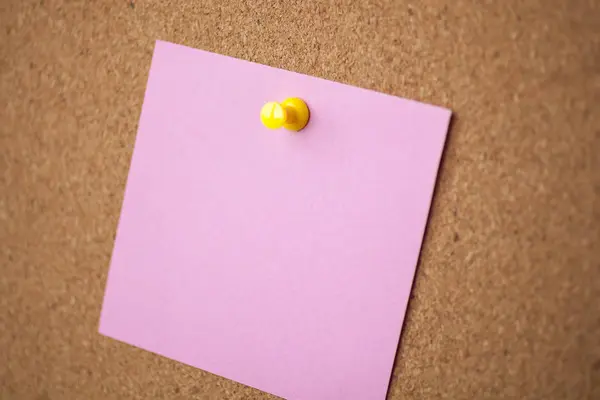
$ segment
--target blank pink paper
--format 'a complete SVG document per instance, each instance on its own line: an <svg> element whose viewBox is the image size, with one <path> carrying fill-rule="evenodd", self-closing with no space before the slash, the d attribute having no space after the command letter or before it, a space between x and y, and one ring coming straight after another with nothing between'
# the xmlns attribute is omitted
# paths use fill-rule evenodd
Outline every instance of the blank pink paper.
<svg viewBox="0 0 600 400"><path fill-rule="evenodd" d="M156 44L112 258L100 323L100 332L113 338L291 400L385 400L451 114L450 110L161 41ZM263 128L258 114L266 101L281 101L288 97L300 97L308 103L312 115L308 126L299 133Z"/></svg>

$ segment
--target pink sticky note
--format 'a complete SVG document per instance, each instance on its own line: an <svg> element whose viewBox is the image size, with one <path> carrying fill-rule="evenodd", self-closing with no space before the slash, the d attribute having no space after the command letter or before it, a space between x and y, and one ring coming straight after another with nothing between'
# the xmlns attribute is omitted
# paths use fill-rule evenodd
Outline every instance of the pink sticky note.
<svg viewBox="0 0 600 400"><path fill-rule="evenodd" d="M450 110L160 41L156 45L111 263L99 332L116 339L291 400L360 400L385 398L425 228L439 164L451 115ZM308 126L299 133L264 128L258 114L266 101L281 101L288 97L300 97L308 103L312 115Z"/></svg>

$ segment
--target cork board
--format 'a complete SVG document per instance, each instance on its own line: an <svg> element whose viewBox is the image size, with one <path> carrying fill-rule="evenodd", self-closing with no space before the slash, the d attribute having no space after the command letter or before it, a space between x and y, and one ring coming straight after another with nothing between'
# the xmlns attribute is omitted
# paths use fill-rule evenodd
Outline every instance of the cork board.
<svg viewBox="0 0 600 400"><path fill-rule="evenodd" d="M97 330L101 302L154 41L161 39L447 107L455 111L414 289L388 396L392 399L453 398L600 399L600 250L600 132L600 41L599 2L546 0L487 2L462 0L289 2L273 1L111 1L5 0L0 7L0 320L0 399L272 399L269 395L98 335Z"/></svg>

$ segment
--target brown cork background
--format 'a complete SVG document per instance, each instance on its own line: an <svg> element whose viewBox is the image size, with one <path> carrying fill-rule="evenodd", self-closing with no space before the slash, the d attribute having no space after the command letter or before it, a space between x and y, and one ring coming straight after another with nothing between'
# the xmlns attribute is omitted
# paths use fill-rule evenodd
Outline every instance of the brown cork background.
<svg viewBox="0 0 600 400"><path fill-rule="evenodd" d="M455 112L404 331L391 382L388 399L600 399L600 0L361 0L302 1L104 0L0 0L0 399L275 399L264 393L101 336L97 330L106 277L154 43L161 39L448 107Z"/></svg>

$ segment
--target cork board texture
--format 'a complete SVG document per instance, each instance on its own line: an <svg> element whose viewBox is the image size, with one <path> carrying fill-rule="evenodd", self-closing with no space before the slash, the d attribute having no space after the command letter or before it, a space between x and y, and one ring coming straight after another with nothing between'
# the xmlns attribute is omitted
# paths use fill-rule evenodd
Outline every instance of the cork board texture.
<svg viewBox="0 0 600 400"><path fill-rule="evenodd" d="M600 27L600 2L592 0L475 1L471 0L262 1L119 1L2 0L0 10L0 399L275 399L269 395L99 335L97 329L106 278L154 42L160 39L451 108L454 115L406 322L390 386L388 399L600 399Z"/></svg>

